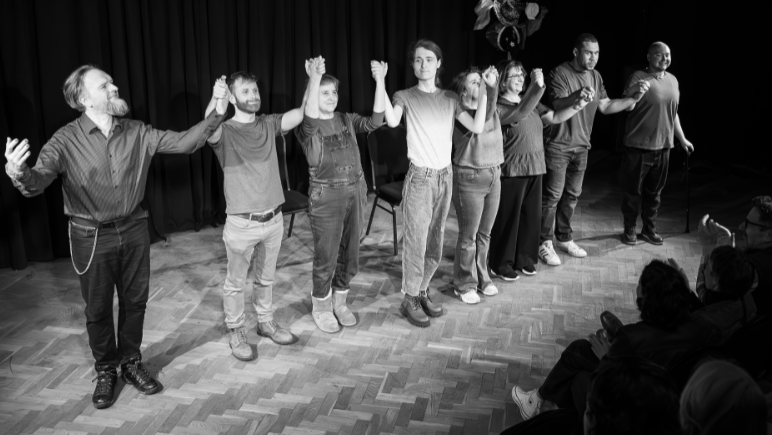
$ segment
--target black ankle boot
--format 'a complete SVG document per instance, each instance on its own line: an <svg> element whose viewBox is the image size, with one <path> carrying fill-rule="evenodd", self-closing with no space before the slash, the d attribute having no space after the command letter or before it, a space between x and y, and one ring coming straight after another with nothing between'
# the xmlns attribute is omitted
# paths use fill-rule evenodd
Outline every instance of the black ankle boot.
<svg viewBox="0 0 772 435"><path fill-rule="evenodd" d="M405 317L408 322L416 326L422 327L426 327L430 325L429 319L423 311L419 298L405 294L405 295L400 307L400 311Z"/></svg>
<svg viewBox="0 0 772 435"><path fill-rule="evenodd" d="M124 364L121 364L121 371L123 380L128 384L133 385L142 394L147 395L151 395L159 392L162 388L161 384L153 377L148 372L144 365L138 357Z"/></svg>
<svg viewBox="0 0 772 435"><path fill-rule="evenodd" d="M117 371L115 367L104 366L96 368L97 376L93 381L97 382L92 398L92 403L96 409L101 409L109 407L113 404L115 388L117 381Z"/></svg>
<svg viewBox="0 0 772 435"><path fill-rule="evenodd" d="M441 304L435 303L432 301L429 295L429 290L419 292L419 298L421 306L427 315L433 317L437 317L442 316L443 312Z"/></svg>

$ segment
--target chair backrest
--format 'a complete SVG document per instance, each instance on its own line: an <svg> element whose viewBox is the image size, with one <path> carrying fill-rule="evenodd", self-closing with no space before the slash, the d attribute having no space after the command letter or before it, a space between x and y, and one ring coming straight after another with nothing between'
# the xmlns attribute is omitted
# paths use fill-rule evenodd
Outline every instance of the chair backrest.
<svg viewBox="0 0 772 435"><path fill-rule="evenodd" d="M407 154L407 135L406 128L401 125L395 128L382 127L368 134L368 149L370 156L373 181L372 186L375 188L383 184L403 179L409 168L409 160Z"/></svg>
<svg viewBox="0 0 772 435"><path fill-rule="evenodd" d="M279 161L280 175L283 190L291 190L289 186L289 176L287 164L287 158L286 139L285 134L281 134L276 147Z"/></svg>

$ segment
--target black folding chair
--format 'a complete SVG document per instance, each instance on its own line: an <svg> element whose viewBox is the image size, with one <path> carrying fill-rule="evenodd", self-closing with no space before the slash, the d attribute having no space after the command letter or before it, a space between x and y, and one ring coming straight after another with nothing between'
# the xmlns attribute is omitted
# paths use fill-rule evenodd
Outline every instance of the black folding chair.
<svg viewBox="0 0 772 435"><path fill-rule="evenodd" d="M392 214L393 228L394 255L398 255L398 245L396 215L396 208L402 203L402 191L404 183L404 179L409 167L409 161L407 155L406 129L402 126L394 128L381 128L368 134L368 146L372 170L372 185L375 191L375 196L366 234L369 235L376 207L378 207ZM379 203L379 199L389 204L390 210Z"/></svg>
<svg viewBox="0 0 772 435"><path fill-rule="evenodd" d="M280 166L280 175L282 183L282 187L284 192L285 202L282 207L282 213L286 215L291 215L288 234L288 237L291 237L296 212L308 212L308 196L302 193L290 189L287 164L286 141L285 135L281 135L281 146L276 148L281 157Z"/></svg>

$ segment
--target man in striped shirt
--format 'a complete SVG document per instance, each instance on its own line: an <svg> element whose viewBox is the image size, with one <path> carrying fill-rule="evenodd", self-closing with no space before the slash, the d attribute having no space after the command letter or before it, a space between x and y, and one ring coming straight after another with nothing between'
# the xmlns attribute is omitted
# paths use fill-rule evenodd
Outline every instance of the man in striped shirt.
<svg viewBox="0 0 772 435"><path fill-rule="evenodd" d="M191 153L204 145L207 139L223 120L227 105L224 85L214 85L221 101L215 112L189 130L181 133L157 130L139 121L123 118L129 110L126 102L121 99L110 75L92 65L84 65L73 71L64 83L64 96L69 106L83 113L80 117L59 129L41 149L35 166L30 169L24 161L31 155L28 140L6 139L6 172L23 195L29 197L38 195L58 177L62 177L64 213L70 217L69 227L72 262L80 280L82 295L86 303L86 325L97 374L97 384L91 401L97 409L112 405L119 364L123 379L144 394L153 394L161 390L161 384L149 374L140 360L144 318L149 289L149 238L146 213L138 206L143 199L150 161L155 153ZM117 343L113 323L113 289L117 289L119 304Z"/></svg>

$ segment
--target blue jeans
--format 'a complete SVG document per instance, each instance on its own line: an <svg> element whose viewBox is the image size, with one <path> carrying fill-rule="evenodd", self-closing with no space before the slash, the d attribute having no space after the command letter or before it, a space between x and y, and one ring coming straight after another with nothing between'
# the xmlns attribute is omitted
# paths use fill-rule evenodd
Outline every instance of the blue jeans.
<svg viewBox="0 0 772 435"><path fill-rule="evenodd" d="M588 148L579 146L571 147L545 146L545 155L547 172L543 180L542 207L542 220L540 242L551 241L554 235L558 241L565 242L572 240L571 220L582 189L582 184L587 164Z"/></svg>
<svg viewBox="0 0 772 435"><path fill-rule="evenodd" d="M360 236L362 228L367 199L367 189L364 177L350 184L324 184L312 182L309 191L309 215L314 242L314 255L312 280L313 284L312 297L323 298L329 294L331 288L336 291L348 291L351 280L358 273Z"/></svg>
<svg viewBox="0 0 772 435"><path fill-rule="evenodd" d="M456 166L453 170L453 202L457 216L459 229L454 262L454 285L459 292L475 291L484 288L492 283L487 268L488 253L490 244L491 232L498 209L501 189L500 175L501 171L500 167L480 169L475 169Z"/></svg>
<svg viewBox="0 0 772 435"><path fill-rule="evenodd" d="M223 234L223 238L228 259L226 279L223 284L223 304L226 326L231 329L245 326L244 306L244 292L250 264L253 266L254 282L252 301L259 322L267 322L273 320L272 290L277 259L280 251L283 234L283 215L280 213L267 222L252 221L238 216L227 216Z"/></svg>
<svg viewBox="0 0 772 435"><path fill-rule="evenodd" d="M415 166L411 163L404 182L402 208L403 212L404 242L402 260L403 273L402 292L412 296L417 296L419 292L427 290L431 279L439 264L442 253L445 220L449 211L452 193L452 169L450 165L442 169L434 169Z"/></svg>

